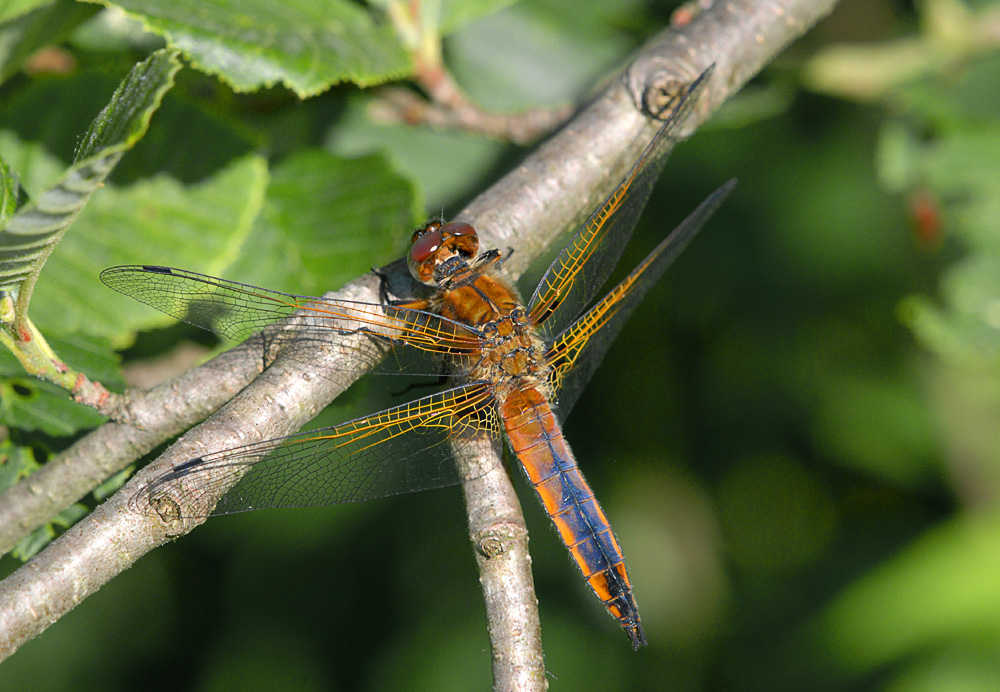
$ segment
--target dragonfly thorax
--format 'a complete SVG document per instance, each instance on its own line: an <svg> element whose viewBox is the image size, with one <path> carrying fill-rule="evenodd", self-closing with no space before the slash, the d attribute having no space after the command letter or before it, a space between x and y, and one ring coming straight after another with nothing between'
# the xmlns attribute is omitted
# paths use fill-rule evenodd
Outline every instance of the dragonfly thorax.
<svg viewBox="0 0 1000 692"><path fill-rule="evenodd" d="M443 291L438 309L443 315L478 328L480 335L479 359L467 379L489 382L498 401L504 401L511 392L527 387L548 392L547 377L550 368L544 356L543 342L537 335L516 291L490 266L479 274L473 266L469 270L477 275L474 281Z"/></svg>

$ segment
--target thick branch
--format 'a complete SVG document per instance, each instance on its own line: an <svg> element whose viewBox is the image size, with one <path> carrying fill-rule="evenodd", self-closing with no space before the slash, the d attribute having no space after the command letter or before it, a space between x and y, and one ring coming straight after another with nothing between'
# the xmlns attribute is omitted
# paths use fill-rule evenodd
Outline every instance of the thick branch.
<svg viewBox="0 0 1000 692"><path fill-rule="evenodd" d="M545 690L547 686L542 651L540 624L528 550L528 532L516 493L502 464L496 464L490 472L464 485L469 527L484 594L491 647L494 688L498 690Z"/></svg>
<svg viewBox="0 0 1000 692"><path fill-rule="evenodd" d="M8 552L23 537L84 496L109 477L167 440L203 420L232 398L260 373L263 364L259 350L249 345L242 345L221 354L207 363L173 380L147 391L131 393L127 406L130 420L139 424L108 423L82 438L65 451L51 459L34 474L0 494L0 554ZM211 387L202 386L206 380L212 383Z"/></svg>
<svg viewBox="0 0 1000 692"><path fill-rule="evenodd" d="M485 247L514 247L509 267L517 275L550 243L610 190L626 165L621 153L643 145L637 140L645 121L635 106L655 92L655 85L675 81L688 82L713 62L717 71L689 124L692 130L778 52L829 11L835 0L731 0L709 9L681 31L665 33L645 47L624 80L615 81L603 95L519 167L474 201L459 217L482 229ZM293 432L350 383L346 380L314 379L297 367L300 355L291 364L279 361L217 414L183 438L125 488L0 585L0 658L4 658L150 549L193 527L193 523L177 526L131 511L127 499L165 465L207 452ZM533 671L542 663L535 636L493 640L494 657L526 662ZM535 606L518 600L514 589L509 600L488 595L491 623L501 622L514 609ZM356 300L377 301L377 283L364 276L336 295ZM471 511L488 504L488 483L478 481L465 488ZM517 572L526 569L527 554L511 550L511 560L487 561ZM316 358L336 362L337 352L317 344ZM482 538L478 520L469 517L475 540ZM517 684L520 689L544 688L544 677L539 684ZM212 377L200 385L208 390L219 387ZM502 479L504 495L510 486L505 474ZM509 647L533 647L529 650L505 650Z"/></svg>

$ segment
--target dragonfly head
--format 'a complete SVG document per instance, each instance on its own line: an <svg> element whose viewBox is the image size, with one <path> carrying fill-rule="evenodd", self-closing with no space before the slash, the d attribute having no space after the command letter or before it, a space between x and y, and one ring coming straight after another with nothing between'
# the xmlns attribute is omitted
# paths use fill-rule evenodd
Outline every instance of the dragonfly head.
<svg viewBox="0 0 1000 692"><path fill-rule="evenodd" d="M411 246L408 256L408 266L413 277L422 283L433 286L438 285L445 264L455 268L463 266L477 254L479 245L477 233L470 224L462 222L453 222L444 224L440 221L432 221L423 228L415 232L411 239ZM452 272L444 271L445 276Z"/></svg>

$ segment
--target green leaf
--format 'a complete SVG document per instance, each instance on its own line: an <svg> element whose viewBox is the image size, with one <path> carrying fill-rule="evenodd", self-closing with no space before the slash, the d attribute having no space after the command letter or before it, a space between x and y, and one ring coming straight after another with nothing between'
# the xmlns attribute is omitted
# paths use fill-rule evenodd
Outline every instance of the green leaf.
<svg viewBox="0 0 1000 692"><path fill-rule="evenodd" d="M0 492L12 486L35 471L39 466L30 448L17 446L8 437L0 441Z"/></svg>
<svg viewBox="0 0 1000 692"><path fill-rule="evenodd" d="M131 465L116 473L95 488L92 492L93 497L98 501L102 501L109 497L125 484L135 470L135 465Z"/></svg>
<svg viewBox="0 0 1000 692"><path fill-rule="evenodd" d="M44 46L57 43L74 28L97 13L98 9L70 0L5 0L0 6L0 82L6 81L21 68L22 63L36 51Z"/></svg>
<svg viewBox="0 0 1000 692"><path fill-rule="evenodd" d="M196 182L210 176L239 156L271 148L265 136L240 121L239 117L229 117L217 107L192 99L190 90L203 91L210 88L222 98L232 98L228 90L209 83L210 79L188 70L186 82L163 102L156 114L156 122L115 169L112 180L119 185L149 177L155 173L168 173L182 182ZM99 111L106 103L106 95L114 90L116 83L104 70L85 68L71 76L31 80L0 101L0 149L27 192L36 192L48 186L63 173L79 138L79 114ZM235 103L233 116L243 116L252 110ZM305 109L296 106L292 109L298 113Z"/></svg>
<svg viewBox="0 0 1000 692"><path fill-rule="evenodd" d="M173 85L173 78L181 66L175 51L162 50L155 53L142 63L138 64L113 95L110 102L92 123L76 152L75 163L81 163L90 158L107 158L114 153L121 153L131 148L146 132L152 115L159 106L163 96ZM98 165L95 160L91 165Z"/></svg>
<svg viewBox="0 0 1000 692"><path fill-rule="evenodd" d="M944 232L960 241L969 254L943 272L940 289L942 305L938 306L925 297L912 297L901 304L901 317L926 347L952 364L992 368L995 379L1000 378L1000 254L1000 235L996 232L1000 209L1000 170L995 163L1000 159L1000 118L996 117L997 95L982 92L1000 76L1000 59L992 58L973 67L957 84L944 86L935 81L922 82L906 90L902 96L912 111L887 123L880 136L880 175L887 186L896 191L925 187L931 204L935 204Z"/></svg>
<svg viewBox="0 0 1000 692"><path fill-rule="evenodd" d="M64 362L73 369L84 373L92 380L99 381L109 389L118 392L124 391L126 385L121 373L120 358L107 338L78 333L50 336L48 341Z"/></svg>
<svg viewBox="0 0 1000 692"><path fill-rule="evenodd" d="M1000 367L1000 255L983 253L970 256L952 266L945 272L941 286L943 306L937 307L925 298L912 297L901 306L902 318L926 347L954 364L990 365L995 368Z"/></svg>
<svg viewBox="0 0 1000 692"><path fill-rule="evenodd" d="M366 115L365 106L372 101L364 95L350 100L336 128L330 131L329 149L340 156L355 157L376 152L387 152L394 165L419 185L421 194L426 200L426 208L434 214L440 214L443 207L468 199L487 182L481 172L495 165L504 147L499 142L465 132L440 130L431 128L413 128L398 124L386 125L375 123Z"/></svg>
<svg viewBox="0 0 1000 692"><path fill-rule="evenodd" d="M448 35L462 26L484 16L491 15L504 8L514 4L517 0L440 0L440 11L439 26L441 35Z"/></svg>
<svg viewBox="0 0 1000 692"><path fill-rule="evenodd" d="M74 524L88 512L87 508L79 502L58 513L48 524L41 526L21 540L11 552L12 556L25 562L39 552L59 534L56 527L67 528Z"/></svg>
<svg viewBox="0 0 1000 692"><path fill-rule="evenodd" d="M46 332L63 334L80 332L104 336L119 344L129 341L136 330L172 324L173 320L106 288L98 279L99 271L109 266L132 263L151 263L177 266L211 274L222 274L239 255L262 206L268 178L265 160L257 156L248 156L237 160L200 184L185 186L163 174L125 188L108 188L93 200L52 258L39 283L32 310L37 324Z"/></svg>
<svg viewBox="0 0 1000 692"><path fill-rule="evenodd" d="M32 286L49 254L95 191L104 181L124 152L142 136L163 95L173 83L173 75L181 68L175 53L162 50L135 67L113 96L111 101L94 122L77 150L76 162L52 187L38 195L5 223L0 236L0 242L5 248L5 259L0 265L0 289L20 293L18 304L20 314L24 315Z"/></svg>
<svg viewBox="0 0 1000 692"><path fill-rule="evenodd" d="M120 344L129 341L137 330L172 324L172 319L108 290L96 277L102 268L126 263L157 263L253 282L283 290L316 293L336 288L376 264L394 259L417 218L414 187L377 155L349 161L321 151L307 151L284 160L270 175L261 156L246 156L199 184L185 186L163 175L122 189L110 187L92 201L50 261L49 270L41 277L33 304L35 322L48 333L67 334L78 332L103 335Z"/></svg>
<svg viewBox="0 0 1000 692"><path fill-rule="evenodd" d="M0 156L0 225L13 214L17 207L20 191L19 186L15 177L11 172L9 167L4 159Z"/></svg>
<svg viewBox="0 0 1000 692"><path fill-rule="evenodd" d="M1000 518L994 513L959 515L923 536L897 556L857 581L835 600L814 624L822 648L852 673L860 674L922 652L939 642L1000 634L1000 592L995 588L996 575L1000 573L1000 554L996 538L1000 530Z"/></svg>
<svg viewBox="0 0 1000 692"><path fill-rule="evenodd" d="M120 60L130 55L144 55L166 46L163 38L148 31L140 20L127 16L121 10L98 7L99 12L95 17L76 28L68 38L71 48Z"/></svg>
<svg viewBox="0 0 1000 692"><path fill-rule="evenodd" d="M142 19L151 30L164 36L170 45L183 51L193 64L227 82L237 91L247 91L282 83L301 97L317 94L340 82L351 81L361 86L376 84L409 74L411 65L391 26L382 14L370 12L347 0L287 0L278 4L267 0L244 0L237 4L227 0L177 0L167 3L150 0L97 0L108 6L117 6Z"/></svg>
<svg viewBox="0 0 1000 692"><path fill-rule="evenodd" d="M381 155L347 160L315 149L290 157L274 169L264 208L246 244L245 251L226 272L243 280L286 291L315 294L334 289L368 270L374 264L386 263L394 258L410 233L418 214L413 186L390 166Z"/></svg>
<svg viewBox="0 0 1000 692"><path fill-rule="evenodd" d="M40 430L52 436L67 436L103 423L104 418L88 407L72 402L63 389L40 380L26 377L22 366L11 353L0 349L0 422L29 430ZM67 364L75 371L84 373L92 380L100 381L111 390L123 391L125 385L120 372L119 359L106 339L76 335L70 335L63 338L54 338L49 341Z"/></svg>
<svg viewBox="0 0 1000 692"><path fill-rule="evenodd" d="M926 487L938 478L940 471L935 464L939 447L934 422L927 409L924 390L914 385L907 373L863 376L856 372L831 368L822 376L816 376L819 381L830 380L827 386L817 388L817 405L814 437L817 448L830 458L901 486Z"/></svg>
<svg viewBox="0 0 1000 692"><path fill-rule="evenodd" d="M555 2L550 7L543 4L521 3L484 20L469 24L449 38L448 45L448 65L456 79L476 102L488 108L499 110L514 110L542 105L560 104L580 97L602 76L617 63L636 40L605 20L596 22L586 13L575 13L572 5Z"/></svg>
<svg viewBox="0 0 1000 692"><path fill-rule="evenodd" d="M925 146L921 153L920 169L928 185L946 204L945 210L952 230L963 238L969 247L979 248L1000 254L1000 236L997 232L997 220L1000 216L1000 172L996 163L1000 158L1000 118L987 125L963 128Z"/></svg>
<svg viewBox="0 0 1000 692"><path fill-rule="evenodd" d="M55 0L7 0L4 4L0 6L0 22L6 22L21 16L33 10L43 7L58 4Z"/></svg>
<svg viewBox="0 0 1000 692"><path fill-rule="evenodd" d="M56 158L48 153L43 146L37 143L24 142L15 134L7 130L0 130L0 150L4 155L12 171L17 171L17 177L23 192L28 193L33 189L42 189L56 179L65 168Z"/></svg>
<svg viewBox="0 0 1000 692"><path fill-rule="evenodd" d="M39 379L23 376L19 377L6 377L0 380L0 423L27 431L39 431L51 436L64 437L95 427L107 420L91 408L74 402L65 391L55 385ZM3 370L9 372L11 362L16 363L8 353L4 352L0 356Z"/></svg>

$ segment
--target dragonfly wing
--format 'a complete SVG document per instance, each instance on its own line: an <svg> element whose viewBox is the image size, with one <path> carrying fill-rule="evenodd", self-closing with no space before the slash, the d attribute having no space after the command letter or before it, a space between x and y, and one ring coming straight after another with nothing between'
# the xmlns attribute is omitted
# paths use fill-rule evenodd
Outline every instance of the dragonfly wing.
<svg viewBox="0 0 1000 692"><path fill-rule="evenodd" d="M532 296L528 306L532 322L544 338L551 338L576 318L597 294L618 262L650 195L651 190L678 138L679 129L687 119L712 72L711 66L669 104L670 114L629 172L610 196L592 214L551 264Z"/></svg>
<svg viewBox="0 0 1000 692"><path fill-rule="evenodd" d="M562 417L567 415L631 313L693 237L732 191L737 181L730 180L712 193L621 282L581 317L556 337L547 352L547 359L552 368L550 380Z"/></svg>
<svg viewBox="0 0 1000 692"><path fill-rule="evenodd" d="M483 383L471 383L335 426L214 453L178 464L131 498L130 505L134 510L149 514L168 496L181 507L211 507L207 499L226 493L210 513L217 516L267 507L323 506L370 499L455 484L466 478L454 462L454 448L466 445L499 444L501 430L492 395Z"/></svg>
<svg viewBox="0 0 1000 692"><path fill-rule="evenodd" d="M128 265L106 269L101 274L102 281L114 290L131 297L175 318L240 342L261 331L271 347L293 341L304 344L317 339L327 341L348 335L362 333L391 350L408 347L449 360L452 372L462 372L479 341L478 337L465 326L429 312L410 308L284 293L179 269L150 265ZM403 369L412 374L441 375L442 369L414 359L400 352L386 371L397 373ZM360 348L336 364L339 370L367 372L378 359L371 348Z"/></svg>

